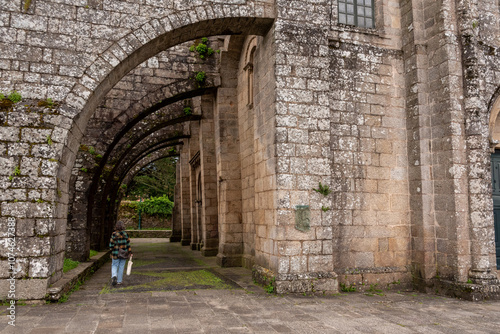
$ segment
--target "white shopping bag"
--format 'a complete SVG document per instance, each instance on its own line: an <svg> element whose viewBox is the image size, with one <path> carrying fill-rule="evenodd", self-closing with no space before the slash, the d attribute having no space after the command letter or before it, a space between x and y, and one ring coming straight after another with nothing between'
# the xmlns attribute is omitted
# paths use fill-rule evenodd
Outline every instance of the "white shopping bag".
<svg viewBox="0 0 500 334"><path fill-rule="evenodd" d="M133 264L132 259L132 255L128 261L127 269L126 274L128 277L131 273L132 266Z"/></svg>

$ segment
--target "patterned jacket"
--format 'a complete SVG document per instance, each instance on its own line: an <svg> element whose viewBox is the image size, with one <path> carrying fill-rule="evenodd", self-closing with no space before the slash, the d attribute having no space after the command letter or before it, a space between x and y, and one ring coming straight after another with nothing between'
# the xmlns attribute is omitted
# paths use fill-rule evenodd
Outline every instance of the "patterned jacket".
<svg viewBox="0 0 500 334"><path fill-rule="evenodd" d="M109 249L111 250L111 258L116 260L117 258L118 260L118 249L121 248L126 248L128 251L130 256L131 252L130 241L130 239L128 235L125 231L116 231L112 234L109 245Z"/></svg>

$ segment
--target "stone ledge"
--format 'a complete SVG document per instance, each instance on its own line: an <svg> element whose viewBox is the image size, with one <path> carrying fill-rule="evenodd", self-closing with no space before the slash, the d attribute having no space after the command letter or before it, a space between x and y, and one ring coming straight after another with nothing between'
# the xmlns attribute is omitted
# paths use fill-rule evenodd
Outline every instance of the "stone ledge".
<svg viewBox="0 0 500 334"><path fill-rule="evenodd" d="M254 265L252 271L252 278L258 283L264 286L273 285L275 292L279 294L290 293L332 293L334 294L339 292L339 285L336 272L316 272L300 274L281 274L277 275L272 271L257 265Z"/></svg>
<svg viewBox="0 0 500 334"><path fill-rule="evenodd" d="M100 252L91 258L89 262L85 262L81 263L75 268L63 274L62 278L53 284L52 286L47 289L46 299L52 301L57 301L64 295L70 291L79 281L83 281L90 276L105 263L109 260L110 256L110 250L105 252Z"/></svg>
<svg viewBox="0 0 500 334"><path fill-rule="evenodd" d="M425 292L457 298L475 302L486 300L500 300L500 281L495 279L481 284L458 282L444 280L432 279L426 285Z"/></svg>
<svg viewBox="0 0 500 334"><path fill-rule="evenodd" d="M172 235L172 231L170 230L126 230L126 231L130 238L170 238Z"/></svg>

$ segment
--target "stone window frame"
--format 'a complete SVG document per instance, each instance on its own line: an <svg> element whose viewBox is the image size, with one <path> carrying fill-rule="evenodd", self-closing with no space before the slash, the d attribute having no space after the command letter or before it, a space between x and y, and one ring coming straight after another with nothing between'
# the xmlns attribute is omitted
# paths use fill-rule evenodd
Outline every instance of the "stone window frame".
<svg viewBox="0 0 500 334"><path fill-rule="evenodd" d="M372 28L368 28L345 24L339 23L339 5L338 7L339 0L333 0L332 5L331 25L336 31L335 27L340 28L343 30L368 33L373 34L384 35L385 25L385 16L390 14L387 13L389 5L389 0L372 0L373 5L374 25Z"/></svg>
<svg viewBox="0 0 500 334"><path fill-rule="evenodd" d="M257 46L257 39L254 35L248 43L246 48L245 57L245 65L243 69L245 71L247 86L247 106L249 109L253 109L254 87L254 58Z"/></svg>
<svg viewBox="0 0 500 334"><path fill-rule="evenodd" d="M338 23L361 28L366 28L370 29L375 27L375 11L376 9L374 0L337 0L337 15ZM366 15L366 10L369 10L371 14ZM352 22L348 22L350 18L352 18ZM367 24L367 20L369 20L371 24Z"/></svg>

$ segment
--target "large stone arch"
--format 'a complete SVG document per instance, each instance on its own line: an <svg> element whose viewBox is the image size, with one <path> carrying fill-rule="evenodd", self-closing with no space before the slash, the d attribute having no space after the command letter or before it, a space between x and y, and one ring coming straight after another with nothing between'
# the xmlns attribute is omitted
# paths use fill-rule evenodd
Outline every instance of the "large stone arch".
<svg viewBox="0 0 500 334"><path fill-rule="evenodd" d="M110 198L110 204L106 206L109 208L115 206L115 201L118 188L124 176L131 168L148 155L160 149L167 147L175 147L183 144L182 139L186 139L190 136L176 134L176 129L170 129L167 131L162 131L162 137L155 137L150 140L146 137L138 146L134 147L133 151L128 152L116 166L103 178L104 182L98 184L98 195L89 200L87 211L88 210L89 223L93 226L97 226L109 221L108 216L97 216L94 220L99 219L100 222L92 221L92 211L101 208L101 211L107 207L102 205L103 199ZM113 210L105 210L105 212L113 212ZM189 119L184 122L194 121Z"/></svg>
<svg viewBox="0 0 500 334"><path fill-rule="evenodd" d="M155 19L145 24L139 29L122 38L111 46L86 69L84 75L69 94L64 102L68 105L81 110L75 118L75 124L72 129L72 139L65 150L69 156L65 159L70 161L74 158L71 152L76 152L79 141L85 131L86 125L91 115L101 100L114 85L126 74L138 65L161 51L177 44L205 36L235 34L250 34L263 35L268 31L273 21L272 16L262 13L256 15L255 9L250 11L250 15L246 17L238 17L240 7L235 5L234 9L227 8L229 18L224 11L216 12L207 9L211 5L201 6L207 15L204 19L191 18L190 13L197 12L194 8L177 13L172 16L165 17L159 20ZM115 56L119 48L121 57ZM179 21L179 17L184 18Z"/></svg>
<svg viewBox="0 0 500 334"><path fill-rule="evenodd" d="M107 159L109 156L107 153L112 151L107 151L104 155L97 173L94 174L93 181L90 187L87 210L87 223L88 229L90 226L101 225L97 221L106 222L105 212L108 212L106 206L102 206L103 200L107 199L108 195L111 196L110 201L113 205L116 193L113 190L113 185L117 185L113 180L115 173L121 165L127 165L128 158L135 156L131 153L138 149L140 152L157 141L162 139L156 134L161 134L162 129L179 124L199 119L199 115L194 114L187 116L170 115L171 117L157 124L153 124L151 128L147 128L141 133L134 137L123 150L117 152L113 161L111 169L105 178L101 178L101 171L105 168ZM102 230L99 234L101 237L100 248L105 244L105 240L101 236L106 234L106 230ZM168 98L167 100L161 103L168 103ZM201 92L194 92L195 95Z"/></svg>

